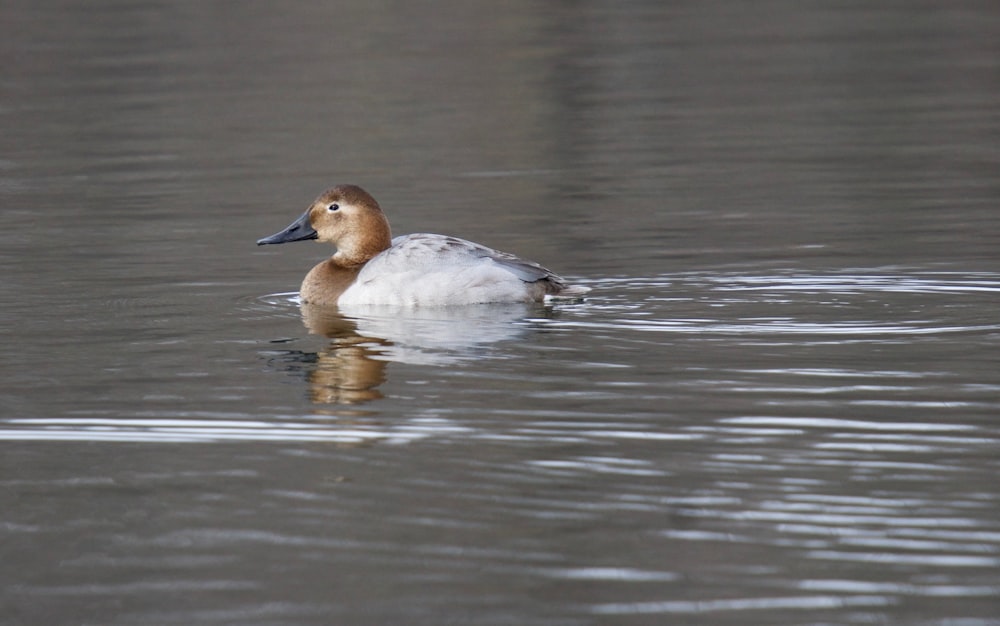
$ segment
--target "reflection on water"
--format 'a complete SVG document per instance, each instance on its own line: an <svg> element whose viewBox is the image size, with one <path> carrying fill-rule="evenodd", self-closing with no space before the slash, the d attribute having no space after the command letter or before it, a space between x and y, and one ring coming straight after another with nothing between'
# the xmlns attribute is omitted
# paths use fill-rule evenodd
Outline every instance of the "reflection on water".
<svg viewBox="0 0 1000 626"><path fill-rule="evenodd" d="M325 316L316 306L302 305L303 321L310 332L331 339L327 347L314 353L291 351L282 354L284 364L306 365L310 399L315 404L361 404L383 397L378 388L385 380L386 360L378 357L390 344L386 339L360 333L356 321L333 312Z"/></svg>
<svg viewBox="0 0 1000 626"><path fill-rule="evenodd" d="M385 361L377 359L377 352L363 343L338 341L327 349L317 353L315 370L309 375L310 399L315 404L358 404L381 398L382 394L376 388L385 381ZM358 336L358 342L367 342L366 338Z"/></svg>
<svg viewBox="0 0 1000 626"><path fill-rule="evenodd" d="M285 370L304 373L309 385L309 397L314 404L361 404L384 397L378 388L386 379L386 368L389 361L419 365L446 366L482 356L490 344L517 338L526 331L521 323L533 307L526 305L505 305L458 307L434 307L408 310L391 307L354 306L345 311L332 307L301 303L300 308L305 327L312 333L330 339L329 345L315 352L293 350L268 352L269 363ZM280 296L270 296L265 298L281 306Z"/></svg>
<svg viewBox="0 0 1000 626"><path fill-rule="evenodd" d="M356 335L381 338L381 352L384 359L405 363L432 365L451 365L481 356L489 345L520 338L526 330L521 322L533 311L542 317L546 317L546 308L540 305L512 304L402 309L396 307L355 305L339 310L335 307L321 307L305 304L302 308L303 320L309 330L315 334L340 339L345 326L353 328Z"/></svg>

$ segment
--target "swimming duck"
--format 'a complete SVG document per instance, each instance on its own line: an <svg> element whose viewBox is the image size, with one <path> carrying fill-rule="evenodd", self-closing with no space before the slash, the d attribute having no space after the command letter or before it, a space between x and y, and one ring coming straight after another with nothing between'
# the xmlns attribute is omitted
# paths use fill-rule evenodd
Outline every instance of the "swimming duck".
<svg viewBox="0 0 1000 626"><path fill-rule="evenodd" d="M375 198L356 185L340 185L327 190L316 199L304 214L282 231L256 241L260 245L309 240L332 243L338 249L333 256L313 267L301 284L300 295L303 302L315 304L431 306L510 302L539 302L548 297L579 299L589 288L567 285L566 281L539 264L466 240L444 235L421 233L392 238L388 221Z"/></svg>

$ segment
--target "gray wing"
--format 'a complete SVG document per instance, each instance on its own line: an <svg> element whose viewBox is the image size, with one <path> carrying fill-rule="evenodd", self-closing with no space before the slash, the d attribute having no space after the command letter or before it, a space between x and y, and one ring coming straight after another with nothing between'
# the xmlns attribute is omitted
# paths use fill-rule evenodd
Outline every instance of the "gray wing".
<svg viewBox="0 0 1000 626"><path fill-rule="evenodd" d="M544 280L549 281L556 285L563 285L563 280L544 267L536 263L524 260L511 254L491 250L489 254L484 254L483 256L490 258L493 262L507 269L521 280L528 283Z"/></svg>
<svg viewBox="0 0 1000 626"><path fill-rule="evenodd" d="M421 233L399 236L393 239L392 244L396 246L408 241L421 245L429 245L435 248L437 252L443 255L450 253L468 255L479 258L487 258L510 272L519 279L527 283L545 281L557 289L565 286L565 281L546 268L538 264L521 258L513 254L496 250L483 245L456 237Z"/></svg>

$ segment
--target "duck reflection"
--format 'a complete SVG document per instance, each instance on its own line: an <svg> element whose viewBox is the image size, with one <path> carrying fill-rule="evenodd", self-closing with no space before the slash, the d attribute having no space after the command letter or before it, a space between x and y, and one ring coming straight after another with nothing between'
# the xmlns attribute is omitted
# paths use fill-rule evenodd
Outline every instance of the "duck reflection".
<svg viewBox="0 0 1000 626"><path fill-rule="evenodd" d="M389 345L388 341L378 337L361 335L355 320L345 317L334 307L303 304L301 308L304 323L311 333L330 338L331 342L327 348L316 353L315 365L308 375L310 399L317 404L361 404L384 397L378 388L386 379L387 360L380 357L383 348Z"/></svg>
<svg viewBox="0 0 1000 626"><path fill-rule="evenodd" d="M526 304L459 307L442 307L402 310L391 307L353 307L347 310L336 307L303 303L301 307L302 321L311 333L331 339L327 347L315 353L292 351L284 354L288 370L303 370L308 381L310 399L317 404L359 405L384 397L379 387L387 381L387 367L390 362L443 366L482 356L487 346L522 335L530 325L527 320L531 314L547 316L546 308Z"/></svg>

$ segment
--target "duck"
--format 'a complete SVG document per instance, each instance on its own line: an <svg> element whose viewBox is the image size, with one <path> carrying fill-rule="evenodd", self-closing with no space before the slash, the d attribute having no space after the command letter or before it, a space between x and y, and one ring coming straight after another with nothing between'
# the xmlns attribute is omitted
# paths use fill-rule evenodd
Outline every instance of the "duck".
<svg viewBox="0 0 1000 626"><path fill-rule="evenodd" d="M377 201L358 185L344 184L328 189L318 196L304 213L283 230L257 241L258 246L301 241L315 241L334 245L337 251L329 258L315 265L304 278L300 288L300 300L305 304L348 306L352 305L441 306L498 303L529 303L557 299L579 300L590 288L573 285L540 264L467 240L447 235L420 233L392 237L389 222Z"/></svg>

